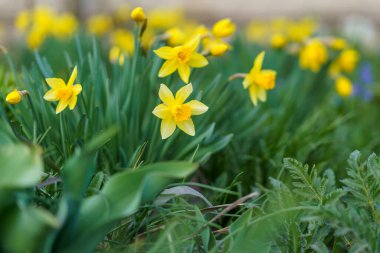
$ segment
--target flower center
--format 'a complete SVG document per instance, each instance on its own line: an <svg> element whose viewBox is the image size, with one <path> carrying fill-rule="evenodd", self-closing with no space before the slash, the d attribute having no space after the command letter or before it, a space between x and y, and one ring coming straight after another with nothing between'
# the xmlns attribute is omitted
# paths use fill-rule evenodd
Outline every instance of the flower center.
<svg viewBox="0 0 380 253"><path fill-rule="evenodd" d="M172 109L173 117L176 122L180 122L185 121L189 119L191 115L191 108L187 105L181 104L183 105L175 105Z"/></svg>
<svg viewBox="0 0 380 253"><path fill-rule="evenodd" d="M57 91L57 95L56 96L60 99L67 100L71 97L73 93L71 89L69 88L63 88L65 89L60 89Z"/></svg>
<svg viewBox="0 0 380 253"><path fill-rule="evenodd" d="M187 63L190 59L190 55L191 53L189 49L185 47L182 47L179 51L178 50L177 57L180 63Z"/></svg>

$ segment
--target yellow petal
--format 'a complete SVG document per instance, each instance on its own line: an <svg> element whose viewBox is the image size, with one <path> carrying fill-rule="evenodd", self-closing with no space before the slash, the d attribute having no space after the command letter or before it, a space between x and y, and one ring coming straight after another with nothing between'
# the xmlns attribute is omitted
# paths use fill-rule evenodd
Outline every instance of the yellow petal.
<svg viewBox="0 0 380 253"><path fill-rule="evenodd" d="M161 119L171 119L172 115L170 108L166 105L162 104L160 104L156 106L152 112L155 116Z"/></svg>
<svg viewBox="0 0 380 253"><path fill-rule="evenodd" d="M171 47L165 46L153 51L153 52L161 58L166 60L171 59L173 59L175 56L175 50Z"/></svg>
<svg viewBox="0 0 380 253"><path fill-rule="evenodd" d="M204 104L199 101L195 100L191 100L190 102L186 103L191 109L192 113L190 114L195 115L199 115L205 113L208 109L208 107Z"/></svg>
<svg viewBox="0 0 380 253"><path fill-rule="evenodd" d="M69 101L69 109L72 110L74 109L77 102L77 96L75 95L73 95Z"/></svg>
<svg viewBox="0 0 380 253"><path fill-rule="evenodd" d="M196 51L197 48L199 44L200 40L200 35L198 34L195 36L187 42L185 46L190 48L192 51Z"/></svg>
<svg viewBox="0 0 380 253"><path fill-rule="evenodd" d="M175 96L175 99L178 104L183 104L184 102L190 95L193 91L193 88L191 83L189 84L184 86L178 90Z"/></svg>
<svg viewBox="0 0 380 253"><path fill-rule="evenodd" d="M257 87L258 92L257 94L260 101L265 102L267 98L267 94L265 89L261 87Z"/></svg>
<svg viewBox="0 0 380 253"><path fill-rule="evenodd" d="M185 64L180 64L178 67L178 73L181 79L186 83L190 82L189 81L190 73L190 69L189 65Z"/></svg>
<svg viewBox="0 0 380 253"><path fill-rule="evenodd" d="M73 71L68 82L67 86L71 86L73 85L75 80L77 76L77 66L75 66Z"/></svg>
<svg viewBox="0 0 380 253"><path fill-rule="evenodd" d="M161 78L169 75L176 71L178 67L178 62L175 60L168 60L164 62L164 63L159 71L159 72L158 76L161 77Z"/></svg>
<svg viewBox="0 0 380 253"><path fill-rule="evenodd" d="M62 80L64 79L58 78L47 78L45 79L48 85L53 89L61 89L66 87L66 85L64 81Z"/></svg>
<svg viewBox="0 0 380 253"><path fill-rule="evenodd" d="M251 73L250 73L248 74L247 74L243 81L243 85L244 89L247 89L251 84L252 86L253 81L253 77Z"/></svg>
<svg viewBox="0 0 380 253"><path fill-rule="evenodd" d="M171 119L169 120L163 119L161 123L161 135L162 139L166 139L172 135L176 128L176 123Z"/></svg>
<svg viewBox="0 0 380 253"><path fill-rule="evenodd" d="M265 52L263 51L255 58L253 70L256 71L260 71L262 67L263 59L264 61Z"/></svg>
<svg viewBox="0 0 380 253"><path fill-rule="evenodd" d="M177 122L177 126L183 131L187 134L191 136L194 136L195 134L195 129L194 124L191 118L185 121L179 122Z"/></svg>
<svg viewBox="0 0 380 253"><path fill-rule="evenodd" d="M252 86L251 85L249 89L249 93L252 103L255 105L253 106L257 106L258 101L258 97L257 92L258 94L257 87L258 86L253 85Z"/></svg>
<svg viewBox="0 0 380 253"><path fill-rule="evenodd" d="M82 88L81 84L75 84L72 89L73 90L73 94L76 95L80 94L82 90Z"/></svg>
<svg viewBox="0 0 380 253"><path fill-rule="evenodd" d="M52 90L47 91L44 96L43 98L48 101L58 101L59 99L56 95L56 91L54 89L50 89Z"/></svg>
<svg viewBox="0 0 380 253"><path fill-rule="evenodd" d="M189 64L191 67L200 68L205 66L208 65L208 62L206 58L202 55L198 53L193 53L190 58Z"/></svg>
<svg viewBox="0 0 380 253"><path fill-rule="evenodd" d="M173 94L170 90L165 84L161 84L160 87L159 92L159 96L162 102L167 105L169 106L173 104L175 100L174 101L174 96Z"/></svg>
<svg viewBox="0 0 380 253"><path fill-rule="evenodd" d="M61 112L68 106L69 102L69 100L60 100L56 108L56 114L57 114Z"/></svg>

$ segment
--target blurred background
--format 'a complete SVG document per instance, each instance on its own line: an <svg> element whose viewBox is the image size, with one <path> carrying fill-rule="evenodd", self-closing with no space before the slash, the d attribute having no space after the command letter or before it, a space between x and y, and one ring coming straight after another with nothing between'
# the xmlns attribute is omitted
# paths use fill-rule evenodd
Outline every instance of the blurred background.
<svg viewBox="0 0 380 253"><path fill-rule="evenodd" d="M95 12L105 12L114 10L123 4L127 4L132 7L137 6L141 6L147 9L158 8L182 8L190 15L203 20L212 19L229 16L237 21L242 22L255 18L268 18L278 16L289 16L293 17L309 15L316 15L324 19L335 21L340 18L353 15L361 16L371 18L378 24L380 21L380 0L374 0L289 0L273 0L269 1L255 0L177 0L133 0L129 1L121 0L11 0L0 0L0 14L3 21L12 19L16 13L22 10L30 8L35 5L48 5L58 10L74 12L80 15L81 18L85 18Z"/></svg>
<svg viewBox="0 0 380 253"><path fill-rule="evenodd" d="M267 1L257 0L172 0L65 0L11 0L0 0L0 44L6 44L14 34L12 31L16 14L23 10L29 10L36 6L43 5L51 7L60 13L67 12L74 13L80 21L85 21L92 15L99 13L107 14L115 11L122 6L128 6L132 8L137 6L141 6L148 11L154 9L179 9L184 11L189 18L198 20L202 22L211 23L220 18L229 17L235 22L241 24L253 20L266 20L280 17L295 18L299 18L307 16L315 18L323 23L328 24L329 29L333 29L346 34L354 34L352 37L362 40L369 45L374 45L377 37L377 32L380 27L380 0L276 0Z"/></svg>

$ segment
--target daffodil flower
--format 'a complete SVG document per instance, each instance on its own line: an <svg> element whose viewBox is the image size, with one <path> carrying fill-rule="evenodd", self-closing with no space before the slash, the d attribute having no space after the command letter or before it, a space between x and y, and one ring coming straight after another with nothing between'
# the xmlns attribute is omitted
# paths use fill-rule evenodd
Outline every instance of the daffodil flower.
<svg viewBox="0 0 380 253"><path fill-rule="evenodd" d="M192 100L186 103L183 102L189 97L193 90L192 83L184 86L178 90L175 96L165 84L161 84L159 91L159 97L163 103L155 107L152 113L159 118L162 119L161 126L161 133L162 139L166 139L172 135L175 130L177 126L188 135L193 136L195 135L195 128L191 116L195 115L199 115L205 113L208 109L208 107L199 101L195 100Z"/></svg>
<svg viewBox="0 0 380 253"><path fill-rule="evenodd" d="M67 86L63 79L59 78L47 78L46 80L47 84L52 88L44 94L44 99L48 101L59 101L59 102L56 108L56 114L62 112L68 105L71 111L74 109L77 102L77 96L81 93L82 89L81 84L73 84L77 76L77 69L76 65L73 71L67 84Z"/></svg>
<svg viewBox="0 0 380 253"><path fill-rule="evenodd" d="M207 59L196 51L198 47L200 41L200 37L201 36L197 35L187 43L183 45L174 47L165 46L158 49L154 51L159 57L166 60L159 71L158 76L162 78L167 76L171 74L177 70L180 77L185 83L189 82L191 67L196 68L200 68L206 66L208 63Z"/></svg>
<svg viewBox="0 0 380 253"><path fill-rule="evenodd" d="M243 81L243 86L245 89L249 88L250 97L254 105L256 106L259 100L265 103L267 96L266 91L274 88L275 86L276 72L272 70L262 70L262 64L265 56L265 52L262 52L255 58L253 67L250 71L245 77Z"/></svg>
<svg viewBox="0 0 380 253"><path fill-rule="evenodd" d="M318 39L314 39L309 42L301 49L299 58L300 64L300 66L304 69L309 69L313 72L315 73L319 72L321 68L328 60L328 52L326 46Z"/></svg>

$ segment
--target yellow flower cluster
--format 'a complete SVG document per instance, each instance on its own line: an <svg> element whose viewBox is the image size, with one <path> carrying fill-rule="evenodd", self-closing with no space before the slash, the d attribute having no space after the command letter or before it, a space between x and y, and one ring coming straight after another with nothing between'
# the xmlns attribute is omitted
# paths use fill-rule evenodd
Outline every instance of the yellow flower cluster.
<svg viewBox="0 0 380 253"><path fill-rule="evenodd" d="M59 14L52 9L45 7L40 6L32 10L21 11L16 18L15 22L15 26L17 30L26 34L27 40L27 44L30 48L34 49L39 47L43 43L47 36L53 36L59 38L66 38L72 36L75 32L77 28L78 23L75 17L71 14L67 13Z"/></svg>
<svg viewBox="0 0 380 253"><path fill-rule="evenodd" d="M246 28L246 35L249 40L255 42L262 44L270 44L274 48L281 48L285 46L291 42L295 42L299 43L304 41L313 35L316 31L318 27L316 22L313 19L307 18L302 19L298 21L285 19L286 18L278 18L268 22L258 21L252 21Z"/></svg>

